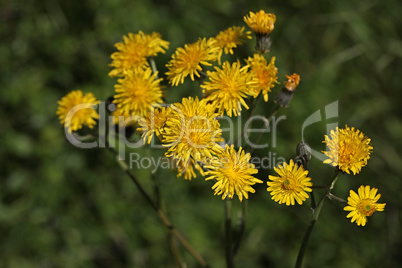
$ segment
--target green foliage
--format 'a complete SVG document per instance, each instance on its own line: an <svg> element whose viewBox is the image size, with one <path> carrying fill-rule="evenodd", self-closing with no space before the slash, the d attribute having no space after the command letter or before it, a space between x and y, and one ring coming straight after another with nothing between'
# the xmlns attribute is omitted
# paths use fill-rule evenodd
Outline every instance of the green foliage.
<svg viewBox="0 0 402 268"><path fill-rule="evenodd" d="M402 57L401 6L397 1L297 1L183 1L144 1L37 1L29 0L0 3L0 102L1 108L0 185L0 267L174 267L162 224L109 154L103 149L80 150L67 142L56 115L57 101L71 90L80 89L104 100L112 94L115 81L107 76L113 45L129 32L160 32L171 44L167 53L155 58L161 74L166 71L165 65L176 47L194 42L200 37L210 37L232 25L244 26L243 18L248 12L262 9L276 14L277 20L272 36L271 56L276 56L280 82L285 81L285 74L296 72L301 75L301 83L289 107L281 110L277 116L286 115L286 119L278 124L277 146L255 152L261 157L270 151L288 159L294 156L295 147L301 140L302 125L307 116L339 99L339 124L357 127L372 139L374 151L367 165L358 176L341 176L334 193L346 199L349 190L368 184L377 187L387 205L385 212L374 214L365 228L359 227L349 221L340 205L326 202L306 253L305 267L399 267L402 262L400 255L402 249L400 227L402 211L400 199L402 170L401 141L402 130L400 100L400 76L402 69L399 63ZM271 200L264 184L255 187L257 192L249 199L246 235L236 260L237 267L291 267L294 262L311 214L306 205L291 207L276 204ZM176 227L213 267L224 267L223 224L223 203L210 188L213 184L200 178L188 182L162 170L155 173L162 192L163 204ZM319 122L305 130L306 141L316 150L324 150L322 142L327 122ZM332 175L332 169L313 158L310 165L312 179L322 184ZM195 96L194 83L187 81L183 86L167 89L168 101L175 102L188 95ZM281 87L277 85L270 97L270 103L258 105L256 114L267 114L274 108L272 100ZM239 49L237 56L241 59L253 54L254 39ZM150 171L134 171L151 193ZM179 247L189 267L197 267L195 260ZM270 171L263 171L258 176L265 182ZM233 210L241 209L236 199Z"/></svg>

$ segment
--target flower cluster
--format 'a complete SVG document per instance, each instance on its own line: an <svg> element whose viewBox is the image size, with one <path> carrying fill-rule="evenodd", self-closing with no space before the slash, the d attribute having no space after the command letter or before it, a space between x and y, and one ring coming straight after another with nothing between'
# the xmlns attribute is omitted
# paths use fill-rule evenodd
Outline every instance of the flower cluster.
<svg viewBox="0 0 402 268"><path fill-rule="evenodd" d="M251 154L247 152L247 148L236 148L234 144L226 144L222 136L222 131L219 119L225 114L230 117L241 115L243 109L254 108L261 95L266 103L270 100L269 95L278 82L278 69L275 65L276 57L266 55L270 47L270 38L277 16L262 10L256 13L250 12L244 17L244 21L255 34L257 52L245 59L225 60L231 58L236 48L252 38L251 31L246 31L244 26L232 26L212 37L199 39L176 49L166 65L167 71L164 75L168 85L164 85L156 69L154 59L159 53L165 53L169 46L169 42L162 39L159 33L146 34L140 30L137 34L129 33L123 37L123 41L115 44L117 51L112 54L110 77L117 77L117 82L114 87L114 95L108 99L114 106L111 115L115 119L107 121L126 126L130 125L139 134L144 143L159 142L165 149L164 156L174 160L178 176L188 180L196 178L198 172L207 181L214 181L212 188L215 195L221 195L222 199L238 196L239 200L247 199L255 190L252 186L263 181L257 178L258 171L251 162ZM277 175L268 175L267 190L274 201L288 206L297 204L302 205L309 197L314 188L307 166L311 154L303 143L303 149L295 159L274 168ZM370 139L357 129L346 126L331 131L324 141L328 148L324 153L328 158L323 162L336 168L337 172L358 174L367 163L373 148L370 143ZM99 102L92 93L83 94L80 89L69 93L58 102L57 114L61 123L70 134L85 127L93 128L101 118L95 109ZM350 212L347 216L351 221L363 226L375 211L384 211L385 204L376 203L380 197L376 189L369 186L361 186L357 194L352 190L345 210ZM179 102L164 103L164 94L172 88L184 83L188 76L192 82L197 80L203 94L201 99L194 96L184 97ZM287 76L283 88L276 97L277 109L288 106L300 82L300 76L295 73ZM326 197L331 197L331 190L336 179L327 188ZM222 55L226 54L224 62Z"/></svg>
<svg viewBox="0 0 402 268"><path fill-rule="evenodd" d="M158 77L158 72L151 69L147 60L152 57L157 56L158 53L165 53L165 49L169 48L169 42L162 39L159 33L146 34L141 31L137 34L130 33L126 36L123 36L123 41L114 45L119 50L111 55L112 61L110 65L114 69L108 74L112 77L120 77L115 86L115 95L111 98L116 107L112 110L113 122L124 126L131 125L135 125L141 118L145 116L153 109L160 106L163 102L163 94L161 82L163 79ZM99 119L99 116L95 109L81 109L85 104L87 108L93 107L98 102L91 92L84 96L81 91L73 91L59 101L59 107L57 112L61 122L70 132L80 130L84 124L91 128L96 125L95 119Z"/></svg>
<svg viewBox="0 0 402 268"><path fill-rule="evenodd" d="M325 142L330 150L322 152L329 158L323 161L324 164L330 164L339 170L348 174L352 171L354 175L360 172L362 167L366 165L373 148L370 144L370 140L359 130L345 126L345 128L337 128L331 131L329 136L325 135ZM289 164L285 163L274 169L279 176L269 176L268 187L267 191L271 192L272 199L280 204L294 205L296 201L299 205L309 197L308 192L312 192L313 185L304 166L310 158L311 151L305 148L307 144L302 144L304 149L297 152L301 154L296 159L303 159L301 166L295 163L291 159ZM348 198L348 205L343 209L350 212L346 217L351 218L351 222L355 222L359 225L365 226L367 221L367 217L372 215L375 211L383 211L386 204L381 204L377 203L381 195L377 193L377 189L369 186L361 186L358 190L358 195L352 189ZM296 75L293 80L290 76L286 86L289 89L296 88L298 81ZM336 176L327 187L327 197L342 200L333 196L330 192L336 181Z"/></svg>
<svg viewBox="0 0 402 268"><path fill-rule="evenodd" d="M353 127L351 128L346 125L345 128L337 128L331 131L329 136L325 135L325 140L323 141L327 146L329 150L322 152L329 158L324 161L324 163L334 166L341 171L350 174L351 171L354 175L359 173L363 167L367 165L367 161L370 157L373 148L370 143L371 140L364 135L361 131ZM361 186L358 190L358 196L352 189L348 198L348 205L343 209L350 212L346 217L351 218L351 222L355 222L359 225L365 226L367 220L367 216L371 216L376 211L383 211L386 204L380 204L376 203L379 199L381 195L380 194L376 195L378 189L374 188L370 189L370 186Z"/></svg>

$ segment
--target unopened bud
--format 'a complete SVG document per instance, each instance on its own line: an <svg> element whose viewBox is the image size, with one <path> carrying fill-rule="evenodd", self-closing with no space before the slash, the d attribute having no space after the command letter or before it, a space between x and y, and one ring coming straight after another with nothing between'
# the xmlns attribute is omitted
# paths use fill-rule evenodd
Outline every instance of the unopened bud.
<svg viewBox="0 0 402 268"><path fill-rule="evenodd" d="M311 150L310 146L306 143L299 143L297 146L296 150L296 154L295 161L298 165L303 165L306 170L308 161L311 159Z"/></svg>

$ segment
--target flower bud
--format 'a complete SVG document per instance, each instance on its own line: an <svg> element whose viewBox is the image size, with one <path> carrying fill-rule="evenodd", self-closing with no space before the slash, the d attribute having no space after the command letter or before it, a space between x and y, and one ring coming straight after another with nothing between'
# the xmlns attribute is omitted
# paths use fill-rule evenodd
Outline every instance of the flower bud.
<svg viewBox="0 0 402 268"><path fill-rule="evenodd" d="M282 107L287 107L289 104L297 87L298 86L300 81L300 77L298 74L294 73L293 75L289 76L287 74L288 81L285 82L282 90L277 96L275 102L279 104Z"/></svg>
<svg viewBox="0 0 402 268"><path fill-rule="evenodd" d="M303 165L306 169L308 161L311 159L311 150L310 146L306 143L302 143L304 142L297 144L296 153L295 162L300 165Z"/></svg>

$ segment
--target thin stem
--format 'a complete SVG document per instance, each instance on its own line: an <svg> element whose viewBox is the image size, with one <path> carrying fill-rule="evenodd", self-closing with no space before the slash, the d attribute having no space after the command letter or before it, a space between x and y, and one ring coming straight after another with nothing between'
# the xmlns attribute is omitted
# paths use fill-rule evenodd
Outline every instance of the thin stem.
<svg viewBox="0 0 402 268"><path fill-rule="evenodd" d="M228 268L234 268L234 261L233 257L234 257L232 249L232 230L231 209L231 204L232 200L228 197L227 196L224 202L225 220L225 246L226 266Z"/></svg>
<svg viewBox="0 0 402 268"><path fill-rule="evenodd" d="M167 235L167 239L169 247L176 265L179 268L183 267L182 266L181 258L175 242L174 237L170 229L168 229ZM156 205L160 210L161 208L161 198L158 180L157 180L154 172L152 172L151 175L151 180L153 185L153 189L156 201Z"/></svg>
<svg viewBox="0 0 402 268"><path fill-rule="evenodd" d="M156 204L159 209L161 206L161 199L159 185L158 181L156 179L155 173L151 173L151 181L153 186L154 196L155 194Z"/></svg>
<svg viewBox="0 0 402 268"><path fill-rule="evenodd" d="M277 112L281 107L280 105L277 105L266 120L265 123L268 124L270 123L268 122L270 122L272 118ZM253 143L253 144L257 144L261 138L264 132L260 132L259 136L256 139ZM254 149L255 148L251 148L249 152L250 153L252 153ZM247 150L249 146L247 144L246 151L249 151Z"/></svg>
<svg viewBox="0 0 402 268"><path fill-rule="evenodd" d="M169 219L166 215L155 203L147 193L131 171L128 167L127 163L123 160L119 159L118 153L113 147L109 146L108 135L108 128L106 128L105 135L106 135L105 142L105 146L108 150L110 152L115 156L117 161L119 165L131 180L136 186L140 193L157 214L166 228L183 246L201 265L203 267L209 267L205 261L190 245L184 238L175 228L171 223Z"/></svg>
<svg viewBox="0 0 402 268"><path fill-rule="evenodd" d="M208 77L207 73L203 70L204 71L198 71L201 76L203 76L203 78L208 78Z"/></svg>
<svg viewBox="0 0 402 268"><path fill-rule="evenodd" d="M328 186L326 185L316 185L318 186L314 185L310 188L315 189L328 189Z"/></svg>
<svg viewBox="0 0 402 268"><path fill-rule="evenodd" d="M261 95L260 93L258 96L258 97L253 99L251 105L250 104L251 108L249 114L246 121L250 119L254 113L255 109L257 105L257 103ZM235 141L234 144L237 145L240 140L241 142L241 140L245 133L246 129L244 126L242 131Z"/></svg>
<svg viewBox="0 0 402 268"><path fill-rule="evenodd" d="M207 263L206 263L200 255L194 250L184 238L175 228L171 223L169 219L164 213L163 211L159 209L142 187L128 168L124 170L137 187L140 192L147 201L151 206L157 213L159 217L162 221L165 226L175 237L194 258L204 267L208 267Z"/></svg>
<svg viewBox="0 0 402 268"><path fill-rule="evenodd" d="M347 201L341 198L336 196L331 193L329 193L328 198L331 200L335 201L339 203L347 203Z"/></svg>
<svg viewBox="0 0 402 268"><path fill-rule="evenodd" d="M242 210L239 218L240 222L240 224L239 233L233 249L233 254L236 255L240 246L241 242L242 242L245 230L246 221L247 205L247 199L244 199L242 203Z"/></svg>
<svg viewBox="0 0 402 268"><path fill-rule="evenodd" d="M302 245L299 251L296 264L295 267L297 268L301 267L303 260L304 254L306 250L307 247L306 247L312 232L316 223L316 220L314 219L312 220L311 220L309 225L304 236L302 243Z"/></svg>
<svg viewBox="0 0 402 268"><path fill-rule="evenodd" d="M313 209L313 211L316 207L316 204L314 192L313 191L310 193L311 199L311 209Z"/></svg>
<svg viewBox="0 0 402 268"><path fill-rule="evenodd" d="M158 72L154 58L150 57L149 59L151 67L153 73L156 73ZM156 74L156 77L154 78L158 79L158 74Z"/></svg>
<svg viewBox="0 0 402 268"><path fill-rule="evenodd" d="M182 265L182 264L179 252L175 243L174 237L172 233L173 232L168 232L167 236L169 247L173 256L173 258L177 267L180 268L184 267Z"/></svg>
<svg viewBox="0 0 402 268"><path fill-rule="evenodd" d="M313 212L312 214L312 218L304 236L298 255L296 263L295 268L301 268L304 256L307 246L310 237L320 213L324 203L325 198L329 196L331 194L330 192L333 188L338 178L339 172L339 170L337 169L329 185L327 186L327 190L325 194L323 195L318 203L316 208L311 207Z"/></svg>

